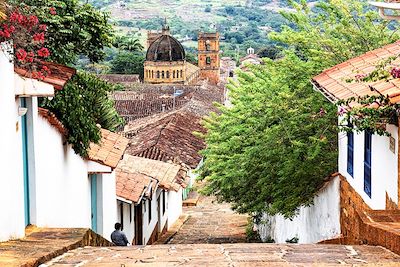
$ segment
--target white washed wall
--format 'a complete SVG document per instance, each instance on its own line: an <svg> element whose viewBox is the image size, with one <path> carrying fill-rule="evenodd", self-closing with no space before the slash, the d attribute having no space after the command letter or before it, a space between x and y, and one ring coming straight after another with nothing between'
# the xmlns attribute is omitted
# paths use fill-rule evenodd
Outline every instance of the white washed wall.
<svg viewBox="0 0 400 267"><path fill-rule="evenodd" d="M63 145L63 139L57 130L50 125L46 120L39 116L37 119L37 124L35 128L35 157L36 173L34 177L35 181L35 193L31 195L31 198L36 200L36 217L33 223L40 227L91 227L91 210L90 187L90 179L88 178L87 163L81 157L74 153L73 149L67 145Z"/></svg>
<svg viewBox="0 0 400 267"><path fill-rule="evenodd" d="M24 205L22 149L21 123L18 114L18 105L19 99L15 100L14 87L14 73L13 64L9 62L9 55L6 55L0 44L0 126L1 130L0 139L0 167L1 171L0 178L0 241L23 237L25 232L24 213Z"/></svg>
<svg viewBox="0 0 400 267"><path fill-rule="evenodd" d="M157 202L157 191L156 189L154 193L153 191L152 199L150 200L148 199L145 201L142 200L142 203L145 203L145 207L143 207L143 244L147 244L148 240L150 239L151 235L153 232L158 221ZM151 220L149 223L148 216L149 210L149 206L148 202L151 201L151 205L152 213Z"/></svg>
<svg viewBox="0 0 400 267"><path fill-rule="evenodd" d="M159 232L161 232L165 226L167 222L168 218L168 191L164 191L163 189L159 188L157 190L157 198L161 199L160 200L159 215ZM165 192L165 213L163 213L163 192Z"/></svg>
<svg viewBox="0 0 400 267"><path fill-rule="evenodd" d="M107 239L111 241L110 235L114 230L114 225L117 221L117 209L115 204L116 188L115 171L110 174L104 174L98 175L98 185L101 186L101 190L102 191L98 190L98 212L99 216L98 222L100 227L98 227L98 233ZM133 221L133 214L132 219Z"/></svg>
<svg viewBox="0 0 400 267"><path fill-rule="evenodd" d="M397 203L398 201L398 171L398 153L397 149L398 139L398 128L393 125L387 125L387 131L391 133L392 137L395 138L395 154L389 148L389 137L374 135L372 136L371 173L371 199L364 191L364 133L358 134L354 133L354 158L353 169L354 177L351 177L347 172L347 137L345 133L339 133L339 171L347 180L368 205L373 209L385 209L386 197L386 192L393 201Z"/></svg>
<svg viewBox="0 0 400 267"><path fill-rule="evenodd" d="M274 239L276 243L284 243L289 239L297 237L299 243L315 243L320 241L337 237L340 233L340 177L336 177L314 197L314 205L309 207L304 207L300 208L299 214L291 220L287 219L280 215L272 216L264 214L260 223L257 227L261 238L264 242L268 238Z"/></svg>
<svg viewBox="0 0 400 267"><path fill-rule="evenodd" d="M180 216L182 213L182 189L180 186L180 189L176 192L172 190L168 192L168 198L167 196L168 202L167 201L168 224L168 230L173 225Z"/></svg>
<svg viewBox="0 0 400 267"><path fill-rule="evenodd" d="M129 243L134 244L135 230L135 220L134 216L135 212L134 208L134 204L130 204L117 200L116 210L117 214L117 219L115 222L122 222L123 224L123 231L127 237ZM123 222L121 219L121 205L122 203L123 211ZM105 237L110 238L111 232L110 235L109 235ZM114 223L112 227L114 231Z"/></svg>

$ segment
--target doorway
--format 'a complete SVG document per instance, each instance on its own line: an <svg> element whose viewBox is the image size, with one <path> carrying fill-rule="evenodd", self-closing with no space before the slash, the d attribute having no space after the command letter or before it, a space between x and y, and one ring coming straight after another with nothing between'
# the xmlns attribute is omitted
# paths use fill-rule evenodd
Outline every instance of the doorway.
<svg viewBox="0 0 400 267"><path fill-rule="evenodd" d="M135 211L134 215L135 223L135 245L143 245L143 220L142 205L140 202L140 204L134 207Z"/></svg>

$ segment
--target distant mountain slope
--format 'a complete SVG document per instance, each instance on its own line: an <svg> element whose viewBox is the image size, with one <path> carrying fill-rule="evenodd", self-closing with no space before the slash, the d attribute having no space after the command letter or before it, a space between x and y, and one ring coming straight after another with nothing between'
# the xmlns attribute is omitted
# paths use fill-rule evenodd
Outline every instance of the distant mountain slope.
<svg viewBox="0 0 400 267"><path fill-rule="evenodd" d="M142 31L160 29L165 17L167 18L173 35L184 42L185 47L190 51L195 52L197 36L198 31L220 31L223 40L222 49L225 55L233 56L238 59L248 47L253 47L258 51L271 44L266 35L272 30L279 31L282 25L287 24L286 20L277 12L284 10L290 11L287 5L287 1L266 0L145 0L86 0L100 9L110 13L117 29L123 33L135 32L143 42L146 34Z"/></svg>

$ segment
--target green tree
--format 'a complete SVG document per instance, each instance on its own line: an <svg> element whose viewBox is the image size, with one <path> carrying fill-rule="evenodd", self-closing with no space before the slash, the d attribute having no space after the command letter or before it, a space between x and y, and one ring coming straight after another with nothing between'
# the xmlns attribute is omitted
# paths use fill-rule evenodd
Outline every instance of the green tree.
<svg viewBox="0 0 400 267"><path fill-rule="evenodd" d="M30 6L41 22L48 26L47 37L47 44L52 53L51 60L61 64L70 64L74 63L79 55L85 55L93 62L97 62L104 58L103 47L111 46L113 38L113 33L112 26L108 23L109 15L97 10L91 4L82 4L77 0L26 0L22 2L18 0L9 0L13 5L26 5Z"/></svg>
<svg viewBox="0 0 400 267"><path fill-rule="evenodd" d="M113 46L121 50L132 52L137 52L142 51L144 47L141 45L140 41L136 38L132 38L125 36L117 36L114 41L114 42Z"/></svg>
<svg viewBox="0 0 400 267"><path fill-rule="evenodd" d="M137 52L131 53L133 52L125 52L125 51L117 54L115 58L110 62L111 66L111 68L110 73L127 74L140 74L140 77L143 77L144 69L144 63L145 57L143 53Z"/></svg>
<svg viewBox="0 0 400 267"><path fill-rule="evenodd" d="M75 152L83 157L87 156L87 150L91 142L98 142L100 139L100 134L98 124L103 128L114 131L123 121L114 108L114 102L108 97L108 93L115 88L110 84L101 80L94 75L83 72L79 72L63 89L56 92L55 96L52 100L44 99L40 105L52 111L62 123L68 131L67 141L71 144Z"/></svg>
<svg viewBox="0 0 400 267"><path fill-rule="evenodd" d="M320 94L313 91L310 79L325 68L398 39L398 35L387 28L387 22L381 20L375 12L364 12L367 3L354 0L330 0L317 4L314 10L308 9L304 1L295 5L297 12L283 14L289 21L295 24L294 29L286 27L281 33L273 33L271 37L287 46L280 61L266 60L265 65L249 67L249 72L239 74L238 82L232 82L229 86L233 108L220 107L221 115L213 114L203 122L208 130L205 139L208 147L202 152L206 160L200 172L202 178L205 182L204 193L215 194L219 200L230 201L239 212L282 214L287 217L293 217L300 206L311 204L314 196L327 177L336 170L337 152L337 122L336 107L325 100Z"/></svg>

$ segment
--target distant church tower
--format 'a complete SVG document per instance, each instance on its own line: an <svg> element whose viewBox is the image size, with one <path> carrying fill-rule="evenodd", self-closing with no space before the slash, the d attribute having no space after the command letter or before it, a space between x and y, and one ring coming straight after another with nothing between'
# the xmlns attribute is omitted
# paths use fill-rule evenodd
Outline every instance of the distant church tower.
<svg viewBox="0 0 400 267"><path fill-rule="evenodd" d="M208 79L210 83L214 84L218 84L220 77L220 37L218 32L216 33L199 33L198 38L198 66L200 69L200 79Z"/></svg>

